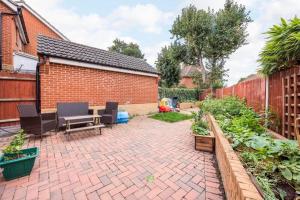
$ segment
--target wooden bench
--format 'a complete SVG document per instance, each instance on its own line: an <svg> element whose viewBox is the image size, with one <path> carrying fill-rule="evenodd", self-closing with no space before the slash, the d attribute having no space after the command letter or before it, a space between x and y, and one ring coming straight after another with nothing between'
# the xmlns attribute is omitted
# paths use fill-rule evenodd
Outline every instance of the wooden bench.
<svg viewBox="0 0 300 200"><path fill-rule="evenodd" d="M72 132L81 131L86 130L95 129L99 128L100 132L100 136L101 134L101 128L104 128L105 126L104 124L100 124L100 120L101 116L99 115L84 115L80 116L75 116L63 117L66 123L66 130L65 132L68 136L68 140L70 136L71 131ZM82 122L73 122L71 121L78 120L90 119L93 118L93 121L90 122L94 125L90 126L82 127L75 128L72 128L71 125L82 124Z"/></svg>

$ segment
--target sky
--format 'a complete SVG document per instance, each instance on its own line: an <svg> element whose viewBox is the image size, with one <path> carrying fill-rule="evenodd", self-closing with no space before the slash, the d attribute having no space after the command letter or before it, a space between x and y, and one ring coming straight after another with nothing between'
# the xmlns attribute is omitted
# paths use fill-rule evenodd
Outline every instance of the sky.
<svg viewBox="0 0 300 200"><path fill-rule="evenodd" d="M155 67L155 62L162 47L169 44L173 41L172 36L169 31L173 22L180 13L182 8L192 4L201 9L211 8L217 10L223 7L225 0L129 0L113 0L109 1L105 0L25 0L29 5L39 13L73 42L80 43L103 49L107 49L115 38L119 38L127 42L134 42L139 44L146 58L148 63ZM240 48L230 56L226 63L225 68L229 69L229 75L227 85L231 85L237 82L241 77L245 77L256 72L259 66L257 62L258 55L265 43L267 37L263 33L267 31L272 25L280 23L280 18L290 19L300 12L300 0L235 0L239 3L245 5L251 16L253 22L249 24L247 31L249 35L247 39L248 44Z"/></svg>

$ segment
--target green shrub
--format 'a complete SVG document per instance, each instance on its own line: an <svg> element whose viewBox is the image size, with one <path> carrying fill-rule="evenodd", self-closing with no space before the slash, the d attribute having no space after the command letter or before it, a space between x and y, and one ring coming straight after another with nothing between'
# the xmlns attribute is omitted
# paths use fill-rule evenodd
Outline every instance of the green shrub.
<svg viewBox="0 0 300 200"><path fill-rule="evenodd" d="M208 127L209 129L207 122L206 122L202 120L198 120L198 121L193 122L192 126L191 130L192 128L193 133L200 135L209 135L209 131Z"/></svg>
<svg viewBox="0 0 300 200"><path fill-rule="evenodd" d="M275 25L266 33L268 39L261 53L260 52L260 57L259 62L261 63L261 67L259 70L261 74L269 75L275 72L292 66L300 62L300 18L295 17L288 22L281 18L281 24Z"/></svg>
<svg viewBox="0 0 300 200"><path fill-rule="evenodd" d="M7 146L3 149L3 153L6 154L16 154L16 157L4 157L5 160L9 160L11 159L18 158L23 145L24 145L25 139L25 135L23 130L20 130L16 136L13 139L8 146Z"/></svg>
<svg viewBox="0 0 300 200"><path fill-rule="evenodd" d="M207 122L203 120L204 113L201 109L197 112L193 112L192 114L194 121L191 128L194 134L203 135L209 135L209 129L208 124Z"/></svg>
<svg viewBox="0 0 300 200"><path fill-rule="evenodd" d="M199 97L199 93L197 89L193 89L179 88L164 88L160 87L159 90L159 99L166 98L178 97L179 102L194 101L198 101Z"/></svg>

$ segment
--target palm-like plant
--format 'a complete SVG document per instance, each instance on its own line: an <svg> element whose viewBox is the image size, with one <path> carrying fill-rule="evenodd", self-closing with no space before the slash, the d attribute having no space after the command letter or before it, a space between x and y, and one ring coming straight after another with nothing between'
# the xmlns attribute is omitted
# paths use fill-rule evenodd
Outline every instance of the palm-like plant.
<svg viewBox="0 0 300 200"><path fill-rule="evenodd" d="M261 67L259 70L259 72L265 75L269 75L273 73L282 69L288 68L300 62L300 19L297 17L295 17L288 22L281 18L281 25L274 25L266 34L268 35L267 39L268 39L264 47L259 56L260 56L259 62L261 63Z"/></svg>

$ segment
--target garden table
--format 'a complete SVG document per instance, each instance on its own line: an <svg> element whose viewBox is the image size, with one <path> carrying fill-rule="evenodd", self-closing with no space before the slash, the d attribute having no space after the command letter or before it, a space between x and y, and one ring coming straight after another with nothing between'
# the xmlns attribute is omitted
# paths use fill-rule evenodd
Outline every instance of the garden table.
<svg viewBox="0 0 300 200"><path fill-rule="evenodd" d="M71 131L72 132L84 130L94 129L99 128L100 132L100 136L101 134L101 128L104 128L105 126L104 124L100 124L100 121L101 115L83 115L79 116L71 116L63 117L66 123L66 129L65 133L68 134L68 140L70 136ZM71 125L77 124L81 124L83 122L74 122L74 120L79 120L90 119L93 118L92 124L94 125L90 126L75 128L71 128Z"/></svg>

